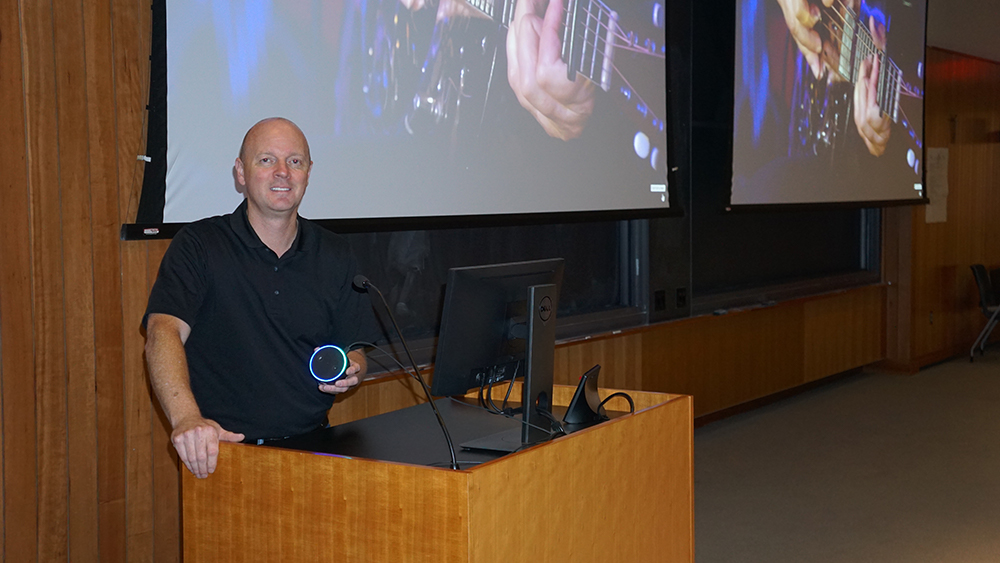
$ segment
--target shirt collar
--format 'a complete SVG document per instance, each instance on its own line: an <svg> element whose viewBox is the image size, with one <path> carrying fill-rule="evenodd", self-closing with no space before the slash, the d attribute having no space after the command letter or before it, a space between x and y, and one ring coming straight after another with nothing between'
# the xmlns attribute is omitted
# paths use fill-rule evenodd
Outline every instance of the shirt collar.
<svg viewBox="0 0 1000 563"><path fill-rule="evenodd" d="M237 237L249 248L267 248L252 227L247 216L247 210L248 202L245 197L242 202L230 216L230 225ZM301 249L303 242L302 218L297 216L297 233L295 239L286 255L293 254Z"/></svg>

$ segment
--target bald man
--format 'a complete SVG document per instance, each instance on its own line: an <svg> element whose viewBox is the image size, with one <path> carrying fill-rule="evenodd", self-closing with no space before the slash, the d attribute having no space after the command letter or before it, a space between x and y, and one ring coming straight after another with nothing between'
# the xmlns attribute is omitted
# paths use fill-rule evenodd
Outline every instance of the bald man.
<svg viewBox="0 0 1000 563"><path fill-rule="evenodd" d="M232 214L208 218L185 226L173 240L162 262L143 320L147 335L146 357L153 388L173 428L172 441L182 462L196 477L205 478L216 468L219 441L263 443L323 428L335 396L359 384L367 369L366 358L360 349L349 351L347 376L331 384L319 384L309 373L308 361L315 347L333 343L345 349L360 341L372 341L375 324L369 300L350 286L358 267L344 239L297 215L312 169L308 142L299 127L284 118L270 118L257 123L247 132L235 163L237 180L244 188L245 199Z"/></svg>

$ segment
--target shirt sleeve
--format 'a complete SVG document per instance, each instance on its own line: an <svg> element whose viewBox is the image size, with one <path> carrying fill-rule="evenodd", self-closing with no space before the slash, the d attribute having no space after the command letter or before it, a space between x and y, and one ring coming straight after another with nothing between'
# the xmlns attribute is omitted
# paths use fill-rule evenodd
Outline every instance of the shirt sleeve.
<svg viewBox="0 0 1000 563"><path fill-rule="evenodd" d="M142 323L144 328L150 314L159 313L176 317L193 327L207 291L207 271L204 245L197 235L186 228L180 231L172 241L161 262L156 280L152 288Z"/></svg>

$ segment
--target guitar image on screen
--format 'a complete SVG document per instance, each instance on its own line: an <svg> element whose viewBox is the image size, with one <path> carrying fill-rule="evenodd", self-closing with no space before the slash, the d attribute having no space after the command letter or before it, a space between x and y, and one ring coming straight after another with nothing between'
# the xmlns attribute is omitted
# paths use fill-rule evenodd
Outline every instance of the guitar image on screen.
<svg viewBox="0 0 1000 563"><path fill-rule="evenodd" d="M833 158L843 136L856 134L851 110L856 111L854 94L856 89L874 82L874 90L867 93L873 97L881 116L890 121L893 127L902 127L910 139L905 156L906 166L919 174L919 155L923 146L918 133L914 130L904 111L905 100L921 100L923 92L906 81L900 67L886 52L884 34L870 28L851 5L841 0L835 0L833 6L821 8L821 19L814 28L822 39L823 47L821 58L826 71L817 78L805 69L800 69L800 80L796 82L792 108L792 128L789 139L791 152Z"/></svg>
<svg viewBox="0 0 1000 563"><path fill-rule="evenodd" d="M441 0L424 59L414 74L412 102L405 112L404 123L406 131L413 136L446 135L452 148L461 147L477 136L487 122L498 115L493 106L498 86L506 86L507 31L513 21L516 8L515 0ZM655 168L666 170L665 126L665 85L641 93L629 83L632 76L663 75L665 66L664 19L663 4L655 0L643 5L644 13L628 20L633 30L629 32L618 19L620 14L599 0L567 0L562 15L561 59L566 63L568 80L583 80L592 83L597 94L614 98L621 114L633 124L635 152ZM403 91L404 87L396 85L393 90Z"/></svg>

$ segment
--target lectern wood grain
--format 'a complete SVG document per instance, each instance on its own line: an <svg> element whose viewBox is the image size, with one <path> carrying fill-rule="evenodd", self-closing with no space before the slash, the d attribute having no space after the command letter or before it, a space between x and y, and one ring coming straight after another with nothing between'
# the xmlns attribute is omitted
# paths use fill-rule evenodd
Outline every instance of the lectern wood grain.
<svg viewBox="0 0 1000 563"><path fill-rule="evenodd" d="M693 561L692 403L691 397L630 391L642 411L462 471L238 444L222 444L217 472L204 481L183 473L184 554L186 563L269 562L491 562L501 561L578 562L635 561ZM557 404L567 402L573 388L561 387L554 393Z"/></svg>

